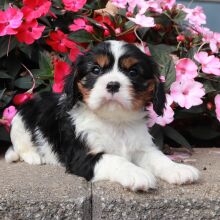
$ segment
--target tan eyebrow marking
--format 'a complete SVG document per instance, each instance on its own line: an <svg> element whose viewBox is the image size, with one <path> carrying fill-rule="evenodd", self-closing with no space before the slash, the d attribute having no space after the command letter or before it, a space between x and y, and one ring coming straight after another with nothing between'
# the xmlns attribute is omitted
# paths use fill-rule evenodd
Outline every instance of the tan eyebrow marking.
<svg viewBox="0 0 220 220"><path fill-rule="evenodd" d="M124 58L121 60L121 64L123 68L128 69L133 66L133 65L138 63L138 60L136 58L132 57L126 57L128 58Z"/></svg>
<svg viewBox="0 0 220 220"><path fill-rule="evenodd" d="M107 66L110 62L109 57L108 56L104 54L99 54L101 55L95 55L95 60L100 67L102 67Z"/></svg>

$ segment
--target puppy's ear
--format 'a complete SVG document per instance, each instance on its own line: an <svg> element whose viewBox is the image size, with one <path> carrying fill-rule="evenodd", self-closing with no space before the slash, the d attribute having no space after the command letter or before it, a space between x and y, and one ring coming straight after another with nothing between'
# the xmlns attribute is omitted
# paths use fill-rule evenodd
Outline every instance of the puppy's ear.
<svg viewBox="0 0 220 220"><path fill-rule="evenodd" d="M70 109L79 101L82 100L82 96L79 90L77 83L79 80L78 66L81 59L81 56L79 56L76 61L74 65L73 66L71 74L70 74L65 78L64 93L65 93L67 97L66 98L66 106L69 110Z"/></svg>
<svg viewBox="0 0 220 220"><path fill-rule="evenodd" d="M158 82L156 83L153 97L153 108L156 113L160 116L161 115L163 115L163 111L165 107L166 101L165 91L164 87L164 83L160 82L158 78L157 80Z"/></svg>

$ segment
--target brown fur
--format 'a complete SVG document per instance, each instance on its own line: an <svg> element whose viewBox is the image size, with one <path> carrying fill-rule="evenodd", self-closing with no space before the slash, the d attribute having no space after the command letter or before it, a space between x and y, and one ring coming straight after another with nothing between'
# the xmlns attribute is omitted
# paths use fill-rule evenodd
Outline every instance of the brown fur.
<svg viewBox="0 0 220 220"><path fill-rule="evenodd" d="M95 58L95 60L100 67L103 67L108 65L110 61L108 56L104 54L99 54L101 55L96 55Z"/></svg>
<svg viewBox="0 0 220 220"><path fill-rule="evenodd" d="M132 100L133 106L133 110L138 110L145 106L150 102L152 101L154 91L156 83L156 80L152 79L154 80L148 80L148 86L146 90L141 92L139 92L135 94L133 90L133 88L131 92L133 97L133 102Z"/></svg>
<svg viewBox="0 0 220 220"><path fill-rule="evenodd" d="M132 57L126 57L128 58L124 58L121 62L122 67L126 69L127 69L131 68L134 64L138 63L138 60L136 58Z"/></svg>
<svg viewBox="0 0 220 220"><path fill-rule="evenodd" d="M82 82L78 82L77 84L80 91L83 96L84 103L85 102L87 102L88 97L89 99L90 91L83 86Z"/></svg>

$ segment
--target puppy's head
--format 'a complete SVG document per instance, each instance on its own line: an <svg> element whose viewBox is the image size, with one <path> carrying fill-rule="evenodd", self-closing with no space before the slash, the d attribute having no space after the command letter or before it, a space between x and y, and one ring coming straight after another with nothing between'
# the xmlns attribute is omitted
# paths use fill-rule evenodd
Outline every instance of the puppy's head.
<svg viewBox="0 0 220 220"><path fill-rule="evenodd" d="M139 112L152 101L157 114L161 115L165 104L165 95L163 86L159 81L157 68L154 62L136 46L119 41L107 41L102 43L101 43L88 52L83 55L79 56L75 64L74 72L66 79L65 91L70 106L75 105L78 101L82 101L87 105L89 109L95 112L135 112Z"/></svg>

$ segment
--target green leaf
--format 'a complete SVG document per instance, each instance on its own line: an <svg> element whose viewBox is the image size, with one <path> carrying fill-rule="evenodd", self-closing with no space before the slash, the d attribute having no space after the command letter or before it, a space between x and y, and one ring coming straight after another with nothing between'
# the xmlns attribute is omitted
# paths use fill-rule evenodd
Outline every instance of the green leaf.
<svg viewBox="0 0 220 220"><path fill-rule="evenodd" d="M7 55L7 51L9 52L13 50L18 44L18 43L15 37L11 37L11 40L10 37L8 36L4 36L6 37L1 37L0 40L0 58L5 57L3 56ZM10 43L9 48L8 50L9 39L10 39Z"/></svg>
<svg viewBox="0 0 220 220"><path fill-rule="evenodd" d="M88 32L84 30L79 30L75 32L74 32L69 35L69 38L74 41L80 43L88 43L93 41L94 39L92 35L93 34L91 34Z"/></svg>
<svg viewBox="0 0 220 220"><path fill-rule="evenodd" d="M186 58L194 59L194 56L197 51L198 51L198 47L191 47L187 53L186 56Z"/></svg>
<svg viewBox="0 0 220 220"><path fill-rule="evenodd" d="M0 78L3 79L11 79L13 78L4 71L0 70Z"/></svg>
<svg viewBox="0 0 220 220"><path fill-rule="evenodd" d="M33 83L32 78L28 76L29 77L21 77L16 80L15 81L15 86L22 89L30 89L32 87Z"/></svg>
<svg viewBox="0 0 220 220"><path fill-rule="evenodd" d="M170 87L170 86L176 79L176 72L174 63L172 57L169 55L173 52L176 51L176 47L162 44L156 45L154 45L148 44L150 51L154 59L158 65L159 69L161 75L165 76L165 87L166 91L168 91Z"/></svg>
<svg viewBox="0 0 220 220"><path fill-rule="evenodd" d="M156 124L150 129L150 134L152 135L154 143L155 143L155 145L161 148L163 147L164 143L164 136L162 127Z"/></svg>
<svg viewBox="0 0 220 220"><path fill-rule="evenodd" d="M206 94L209 93L217 91L216 90L214 87L212 82L207 80L206 79L203 83L203 88L204 86Z"/></svg>
<svg viewBox="0 0 220 220"><path fill-rule="evenodd" d="M14 79L16 77L19 72L21 68L21 65L16 55L17 54L11 53L7 59L6 61L6 65L7 73Z"/></svg>
<svg viewBox="0 0 220 220"><path fill-rule="evenodd" d="M5 141L10 142L10 135L9 134L4 127L5 126L0 126L0 139L1 141Z"/></svg>
<svg viewBox="0 0 220 220"><path fill-rule="evenodd" d="M124 29L126 30L130 29L135 26L135 23L132 21L127 21L124 25Z"/></svg>
<svg viewBox="0 0 220 220"><path fill-rule="evenodd" d="M40 53L40 59L39 64L40 70L44 73L46 73L48 75L52 75L52 66L51 59L48 55L44 53Z"/></svg>
<svg viewBox="0 0 220 220"><path fill-rule="evenodd" d="M204 126L200 125L202 126L194 126L193 128L189 128L187 129L190 134L194 137L201 140L208 140L220 137L220 135L219 131L216 131L212 129L210 129L210 126Z"/></svg>
<svg viewBox="0 0 220 220"><path fill-rule="evenodd" d="M5 91L6 91L6 88L2 90L0 90L0 100L1 100L3 96Z"/></svg>
<svg viewBox="0 0 220 220"><path fill-rule="evenodd" d="M171 139L174 140L174 141L182 146L187 147L185 148L191 149L192 147L189 142L185 139L186 138L182 136L178 131L173 128L169 126L165 126L167 127L164 127L164 134Z"/></svg>
<svg viewBox="0 0 220 220"><path fill-rule="evenodd" d="M184 20L186 16L186 14L183 10L179 10L178 14L173 18L173 21L177 24L181 24L185 22Z"/></svg>

